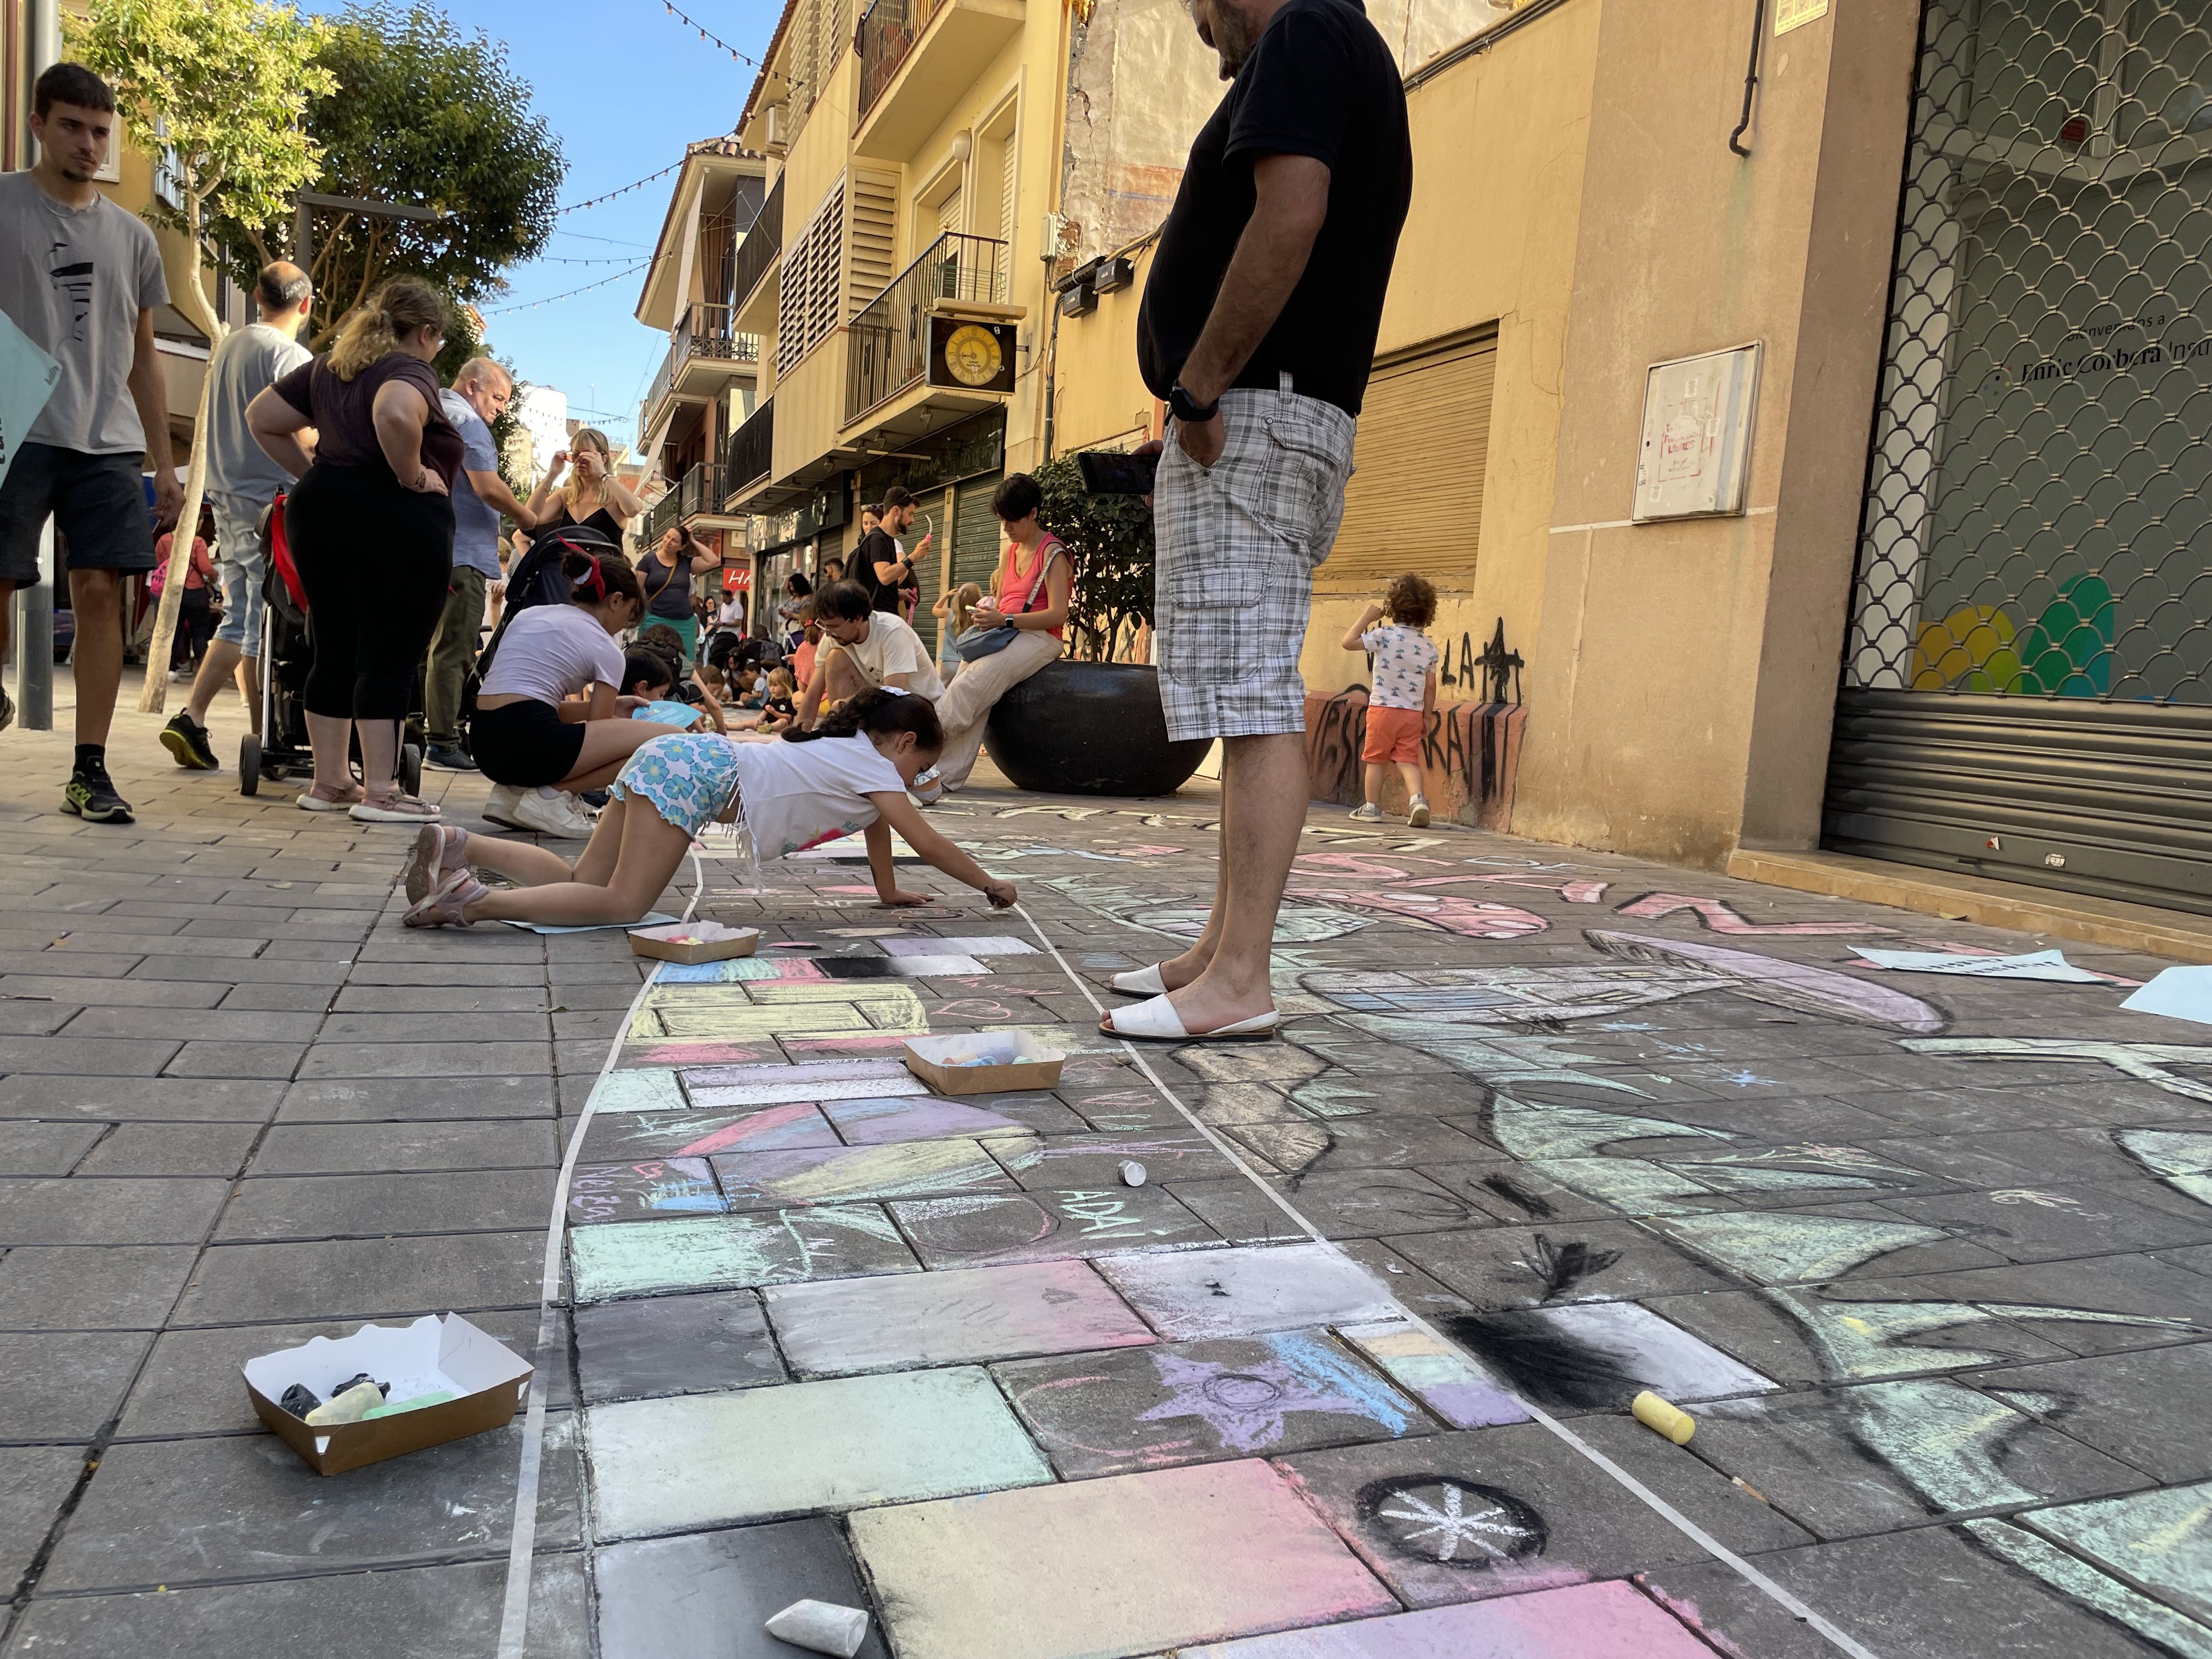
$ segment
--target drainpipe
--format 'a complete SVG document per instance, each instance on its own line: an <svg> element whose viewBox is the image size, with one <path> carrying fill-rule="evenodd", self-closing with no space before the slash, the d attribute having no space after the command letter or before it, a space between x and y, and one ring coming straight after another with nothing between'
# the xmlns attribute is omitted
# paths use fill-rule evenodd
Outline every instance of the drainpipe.
<svg viewBox="0 0 2212 1659"><path fill-rule="evenodd" d="M16 654L16 716L25 730L46 732L53 729L52 684L54 613L54 583L58 579L53 522L49 516L41 530L39 544L40 580L17 590L12 639ZM27 78L30 82L62 58L62 39L58 0L27 0L24 11ZM30 165L33 143L27 129L31 106L26 87L25 131L21 136L23 164Z"/></svg>

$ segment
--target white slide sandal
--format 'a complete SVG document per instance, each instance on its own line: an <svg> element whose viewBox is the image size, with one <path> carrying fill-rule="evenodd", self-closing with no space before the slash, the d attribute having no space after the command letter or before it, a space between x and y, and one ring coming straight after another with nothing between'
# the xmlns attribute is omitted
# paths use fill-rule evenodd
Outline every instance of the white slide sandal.
<svg viewBox="0 0 2212 1659"><path fill-rule="evenodd" d="M1164 984L1159 965L1155 964L1112 975L1110 982L1113 989L1124 994L1148 997L1165 995L1170 988Z"/></svg>
<svg viewBox="0 0 2212 1659"><path fill-rule="evenodd" d="M1183 1025L1170 998L1163 993L1145 1002L1113 1010L1102 1016L1098 1028L1103 1035L1142 1042L1177 1042L1218 1041L1265 1041L1277 1036L1280 1023L1279 1014L1274 1011L1202 1032L1191 1033Z"/></svg>

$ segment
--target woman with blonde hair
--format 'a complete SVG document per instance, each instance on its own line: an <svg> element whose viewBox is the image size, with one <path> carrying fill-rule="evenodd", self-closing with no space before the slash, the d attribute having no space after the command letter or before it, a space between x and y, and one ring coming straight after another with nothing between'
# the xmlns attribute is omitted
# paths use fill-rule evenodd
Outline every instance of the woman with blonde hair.
<svg viewBox="0 0 2212 1659"><path fill-rule="evenodd" d="M610 440L598 428L580 428L571 436L569 448L556 453L549 471L532 495L526 507L535 520L534 536L571 525L596 531L619 550L625 525L643 512L643 503L613 475Z"/></svg>
<svg viewBox="0 0 2212 1659"><path fill-rule="evenodd" d="M286 496L286 532L308 598L316 652L302 696L314 758L314 784L296 800L306 811L344 811L365 822L414 823L437 817L439 808L404 793L396 779L400 734L420 670L447 597L455 523L449 488L464 457L462 438L441 411L439 380L433 368L451 320L447 301L420 279L392 278L350 315L331 351L288 374L257 396L246 411L249 428L262 448L299 480ZM357 730L362 782L355 784L349 755ZM300 440L311 428L316 441L312 462Z"/></svg>

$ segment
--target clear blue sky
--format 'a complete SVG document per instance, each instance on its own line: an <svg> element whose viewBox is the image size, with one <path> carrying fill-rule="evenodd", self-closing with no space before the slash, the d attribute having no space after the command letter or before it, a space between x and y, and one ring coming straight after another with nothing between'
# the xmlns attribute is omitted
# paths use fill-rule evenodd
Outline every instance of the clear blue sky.
<svg viewBox="0 0 2212 1659"><path fill-rule="evenodd" d="M669 15L657 0L444 0L441 7L460 27L506 42L514 70L535 88L534 107L559 136L569 166L562 202L582 202L678 161L687 142L726 134L733 128L755 73ZM666 337L642 327L632 315L642 284L642 271L536 309L497 312L496 307L550 298L624 271L627 264L648 258L667 204L672 175L599 207L562 215L544 258L509 271L510 294L483 304L491 345L526 378L567 392L572 414L604 427L617 442L635 442L636 406L666 350ZM681 8L738 50L760 57L780 14L775 0L678 0ZM340 10L339 0L311 0L312 10ZM599 265L558 261L621 259Z"/></svg>

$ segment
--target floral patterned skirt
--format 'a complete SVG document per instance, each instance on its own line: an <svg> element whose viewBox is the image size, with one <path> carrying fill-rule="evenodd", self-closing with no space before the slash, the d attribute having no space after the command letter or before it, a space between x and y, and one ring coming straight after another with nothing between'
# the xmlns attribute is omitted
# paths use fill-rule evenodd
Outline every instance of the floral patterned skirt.
<svg viewBox="0 0 2212 1659"><path fill-rule="evenodd" d="M685 734L662 736L644 744L631 756L609 789L613 797L645 800L668 823L695 836L730 806L738 792L738 775L734 744L718 733Z"/></svg>

